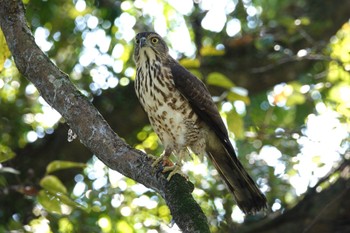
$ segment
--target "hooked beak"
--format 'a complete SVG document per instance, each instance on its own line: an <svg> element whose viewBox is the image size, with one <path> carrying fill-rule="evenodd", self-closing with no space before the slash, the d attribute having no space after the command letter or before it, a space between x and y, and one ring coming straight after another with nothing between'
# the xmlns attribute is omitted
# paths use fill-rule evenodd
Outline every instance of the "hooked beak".
<svg viewBox="0 0 350 233"><path fill-rule="evenodd" d="M139 44L140 42L140 48L141 48L147 45L147 41L145 37L141 37L140 40Z"/></svg>

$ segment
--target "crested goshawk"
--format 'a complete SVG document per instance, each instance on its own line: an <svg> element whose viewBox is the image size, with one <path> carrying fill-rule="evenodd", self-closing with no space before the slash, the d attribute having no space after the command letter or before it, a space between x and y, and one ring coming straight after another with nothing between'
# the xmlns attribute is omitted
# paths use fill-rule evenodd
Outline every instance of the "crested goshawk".
<svg viewBox="0 0 350 233"><path fill-rule="evenodd" d="M135 89L137 96L147 115L154 130L159 137L165 149L160 158L155 161L154 166L161 162L165 165L164 171L171 171L168 177L169 180L173 174L180 172L182 161L188 153L188 147L197 155L206 155L212 162L233 195L237 204L244 213L254 213L266 207L266 199L238 160L234 149L229 139L228 132L206 86L198 79L169 55L166 43L157 33L151 32L137 33L134 55L137 70L136 72ZM169 156L173 153L177 156L177 161L175 165L169 166Z"/></svg>

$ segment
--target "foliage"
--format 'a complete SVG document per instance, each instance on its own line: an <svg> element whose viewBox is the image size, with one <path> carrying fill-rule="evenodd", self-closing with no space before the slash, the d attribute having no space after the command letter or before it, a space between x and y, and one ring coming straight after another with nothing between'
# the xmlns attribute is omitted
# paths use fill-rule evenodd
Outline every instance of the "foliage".
<svg viewBox="0 0 350 233"><path fill-rule="evenodd" d="M221 1L215 8L213 1L201 1L197 4L190 1L132 1L92 0L55 1L27 0L27 17L37 43L60 68L70 75L71 79L82 92L91 98L114 128L133 146L152 154L161 154L162 147L136 102L130 89L135 73L134 64L132 60L133 38L136 32L146 30L155 30L167 39L171 48L171 54L207 84L236 143L240 160L250 172L266 195L273 212L283 211L297 203L305 192L342 160L349 147L350 91L350 23L345 23L332 38L304 44L313 37L306 32L320 32L320 21L312 23L312 15L301 14L296 18L294 9L303 9L308 2L304 0L290 1L261 0L257 1ZM40 96L34 86L20 76L0 33L0 133L0 192L2 205L7 207L0 210L0 231L50 232L154 232L175 231L176 227L170 228L171 216L165 203L156 193L108 168L89 153L82 151L78 142L67 143L66 136L59 133L64 121ZM204 158L194 157L182 167L195 186L194 195L205 212L213 232L227 232L245 221L257 221L264 216L247 216L245 220L211 164ZM236 84L233 77L241 67L232 67L231 53L241 53L244 67L256 68L263 73L277 68L282 79L262 92L252 92ZM280 64L314 60L292 80L288 79L289 73ZM212 64L223 64L224 70L207 69L206 61ZM44 159L49 152L46 145L50 145L56 150L53 158ZM262 61L258 64L250 62L257 58ZM328 22L324 22L325 27L331 27ZM237 47L243 50L230 50Z"/></svg>

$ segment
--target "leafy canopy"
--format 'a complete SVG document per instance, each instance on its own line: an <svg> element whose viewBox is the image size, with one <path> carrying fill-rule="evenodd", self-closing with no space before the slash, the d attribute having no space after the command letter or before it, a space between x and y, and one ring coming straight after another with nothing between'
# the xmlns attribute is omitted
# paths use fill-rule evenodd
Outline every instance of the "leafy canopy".
<svg viewBox="0 0 350 233"><path fill-rule="evenodd" d="M292 1L261 0L257 1L174 1L139 0L135 1L94 1L88 0L58 1L26 0L27 20L32 28L36 42L55 64L70 75L71 80L83 93L91 99L115 129L132 145L151 154L160 154L162 149L144 114L140 109L132 91L135 68L132 60L133 38L138 31L154 30L166 38L171 48L171 54L208 85L236 144L241 162L250 172L266 195L273 212L281 211L296 204L305 192L343 160L349 144L350 94L350 23L345 23L331 39L312 39L313 35L319 35L322 31L322 26L333 27L329 21L314 20L306 13L295 17L296 9L304 9L308 3L304 0ZM0 231L17 230L28 232L149 232L168 231L171 218L168 208L156 193L108 168L88 152L70 155L71 151L81 151L79 142L67 143L64 119L41 98L35 87L23 78L17 70L3 36L0 31L0 133L0 164L1 206L8 207L0 209ZM244 221L244 217L219 179L217 173L204 157L201 161L195 157L182 167L195 185L194 195L205 212L213 232L225 232ZM242 71L268 75L275 70L279 71L280 82L271 84L263 91L252 91L235 81ZM284 64L304 63L311 60L292 80ZM54 144L48 138L57 142L59 146L53 157L45 159L45 143L53 148ZM248 76L241 76L242 82L253 83L256 87L262 84ZM325 183L318 191L328 187ZM33 157L30 151L37 155Z"/></svg>

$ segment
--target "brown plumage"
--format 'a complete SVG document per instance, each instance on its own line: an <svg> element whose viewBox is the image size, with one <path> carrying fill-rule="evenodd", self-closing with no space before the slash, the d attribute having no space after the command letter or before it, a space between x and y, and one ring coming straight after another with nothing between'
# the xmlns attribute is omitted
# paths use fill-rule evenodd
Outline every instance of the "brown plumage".
<svg viewBox="0 0 350 233"><path fill-rule="evenodd" d="M266 207L266 198L260 191L252 179L245 170L237 158L233 147L229 139L227 130L209 92L204 84L169 55L167 45L159 35L153 32L145 32L137 34L134 55L137 71L135 83L135 90L141 104L146 112L153 127L165 147L164 153L155 163L168 160L169 156L173 153L177 156L178 160L175 166L165 169L171 171L169 178L180 169L183 159L188 153L188 147L197 155L207 155L214 165L232 193L238 205L244 213L254 213Z"/></svg>

